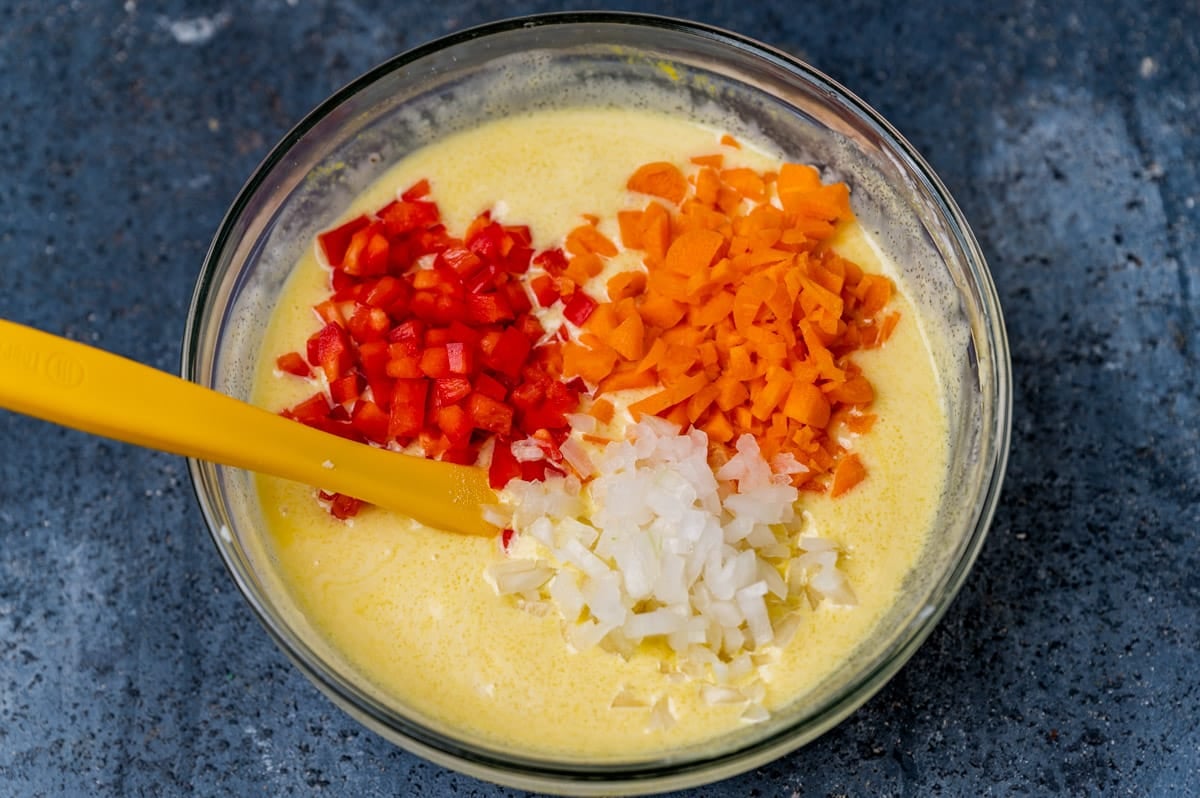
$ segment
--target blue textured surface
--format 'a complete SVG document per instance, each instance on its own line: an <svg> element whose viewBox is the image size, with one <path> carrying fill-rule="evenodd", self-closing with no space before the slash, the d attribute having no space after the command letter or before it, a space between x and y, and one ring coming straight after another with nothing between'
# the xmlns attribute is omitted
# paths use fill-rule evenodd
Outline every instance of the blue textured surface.
<svg viewBox="0 0 1200 798"><path fill-rule="evenodd" d="M726 26L802 57L849 87L887 116L929 160L958 199L985 248L1005 308L1016 370L1013 451L1005 494L990 537L966 587L936 632L894 681L840 727L791 757L696 793L716 796L1170 794L1200 793L1200 419L1196 380L1200 342L1200 7L1194 2L969 3L950 9L937 2L800 4L780 2L620 4ZM180 460L0 413L0 795L513 795L429 764L362 730L325 700L291 667L255 622L209 544ZM545 3L289 1L121 3L0 3L0 314L174 371L193 279L223 211L269 146L327 94L386 57L441 34L500 16L562 8Z"/></svg>

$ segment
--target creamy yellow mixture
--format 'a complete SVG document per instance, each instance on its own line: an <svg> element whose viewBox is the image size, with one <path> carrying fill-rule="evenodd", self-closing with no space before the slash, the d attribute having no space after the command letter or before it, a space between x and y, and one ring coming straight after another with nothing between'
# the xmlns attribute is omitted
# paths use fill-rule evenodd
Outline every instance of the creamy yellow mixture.
<svg viewBox="0 0 1200 798"><path fill-rule="evenodd" d="M262 476L258 484L269 537L265 547L278 566L281 583L330 649L353 665L380 692L432 720L507 749L598 758L632 756L703 741L740 726L741 705L705 705L694 684L666 678L654 657L640 654L628 660L597 648L576 653L565 644L558 617L536 617L499 598L482 574L502 554L496 541L430 531L371 507L348 524L335 520L316 504L311 488ZM938 378L919 320L903 297L894 299L903 319L884 348L855 356L876 388L874 430L852 443L870 472L865 481L839 500L802 493L802 505L816 520L817 534L835 540L846 554L841 563L860 602L855 608L820 605L807 613L797 634L764 673L767 709L781 709L834 671L889 607L923 547L945 478L947 427ZM718 134L682 120L641 112L578 109L503 121L447 139L408 158L359 199L347 215L373 210L419 179L428 177L448 228L459 236L476 213L489 208L506 223L530 225L537 248L553 246L589 212L603 217L602 229L617 241L616 210L645 202L628 196L623 184L640 163L670 159L684 166L690 156L724 151L728 162L763 167L763 156L718 146ZM275 411L311 395L313 386L273 370L275 355L298 349L319 324L310 308L328 293L328 276L310 254L298 264L263 342L254 401ZM609 708L621 691L670 698L677 722L667 730L647 731L648 708ZM893 273L868 238L855 226L842 234L836 248L867 270Z"/></svg>

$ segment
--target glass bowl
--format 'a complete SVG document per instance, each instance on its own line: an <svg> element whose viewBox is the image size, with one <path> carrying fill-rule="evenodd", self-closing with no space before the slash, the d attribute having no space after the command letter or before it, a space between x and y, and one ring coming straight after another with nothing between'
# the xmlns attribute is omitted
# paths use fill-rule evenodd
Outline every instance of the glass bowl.
<svg viewBox="0 0 1200 798"><path fill-rule="evenodd" d="M324 694L366 726L411 752L475 776L521 788L580 794L642 793L691 786L743 772L805 744L831 728L872 696L906 662L944 614L980 550L998 498L1010 440L1011 365L998 301L979 246L946 188L909 144L876 112L820 72L778 51L725 31L684 21L632 14L594 13L538 16L504 21L457 33L391 59L339 91L312 112L273 149L234 202L214 239L196 286L183 345L183 374L187 379L248 400L261 338L282 285L297 259L361 191L404 155L446 134L524 110L571 105L617 104L652 95L656 107L727 127L735 135L772 142L789 158L815 164L850 185L857 215L896 261L919 312L947 321L953 331L942 354L962 364L957 373L943 374L950 430L949 475L932 535L898 602L846 664L814 690L765 722L706 744L627 761L571 761L510 750L455 732L388 701L340 661L305 621L283 588L264 544L251 474L206 463L191 461L190 473L214 543L242 593L275 641Z"/></svg>

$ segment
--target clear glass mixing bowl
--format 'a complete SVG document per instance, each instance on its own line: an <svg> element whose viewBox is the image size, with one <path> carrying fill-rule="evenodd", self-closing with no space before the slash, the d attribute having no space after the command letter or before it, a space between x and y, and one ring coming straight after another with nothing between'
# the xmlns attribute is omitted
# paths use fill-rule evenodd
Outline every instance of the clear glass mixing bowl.
<svg viewBox="0 0 1200 798"><path fill-rule="evenodd" d="M956 332L946 343L964 366L944 375L950 422L950 474L932 538L894 608L844 667L771 720L698 746L630 761L568 761L508 749L441 726L381 696L329 649L282 589L265 546L250 474L194 460L189 466L199 501L217 548L239 588L272 637L322 692L369 728L420 756L473 775L522 788L584 794L651 792L711 782L757 766L813 740L865 702L904 664L934 627L962 584L982 544L997 501L1009 446L1011 399L1010 359L997 297L978 244L945 187L908 143L871 108L818 71L782 53L726 31L678 20L623 14L549 15L504 21L454 34L387 61L330 97L281 140L250 179L223 220L199 276L188 320L182 361L185 378L247 400L262 333L289 270L318 233L387 168L428 141L500 116L544 107L654 101L655 107L728 128L747 139L773 142L788 158L815 164L850 184L858 218L897 262L920 313L949 321Z"/></svg>

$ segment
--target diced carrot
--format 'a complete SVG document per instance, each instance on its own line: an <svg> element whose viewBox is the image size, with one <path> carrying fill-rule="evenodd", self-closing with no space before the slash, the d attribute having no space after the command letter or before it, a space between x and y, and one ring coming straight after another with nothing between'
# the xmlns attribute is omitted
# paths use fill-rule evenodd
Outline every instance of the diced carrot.
<svg viewBox="0 0 1200 798"><path fill-rule="evenodd" d="M641 249L644 223L644 215L642 211L630 210L622 210L617 214L622 243L627 249Z"/></svg>
<svg viewBox="0 0 1200 798"><path fill-rule="evenodd" d="M630 270L615 274L607 281L607 289L610 301L615 302L622 299L639 295L644 291L647 283L646 273L638 270Z"/></svg>
<svg viewBox="0 0 1200 798"><path fill-rule="evenodd" d="M823 428L828 424L831 410L830 403L821 390L811 383L793 383L784 403L783 412L787 416L810 426L818 428Z"/></svg>
<svg viewBox="0 0 1200 798"><path fill-rule="evenodd" d="M614 416L615 408L611 401L605 398L599 398L592 402L588 412L600 422L606 424L612 421Z"/></svg>
<svg viewBox="0 0 1200 798"><path fill-rule="evenodd" d="M634 191L664 198L677 205L686 197L688 185L686 179L676 166L668 162L654 162L642 166L628 179L627 188Z"/></svg>
<svg viewBox="0 0 1200 798"><path fill-rule="evenodd" d="M823 184L815 167L785 163L776 174L743 167L725 168L721 154L692 157L688 176L672 163L646 163L628 179L629 190L656 197L641 210L619 211L617 222L625 249L641 252L645 271L626 271L608 279L608 300L593 311L576 345L563 347L563 371L597 384L595 396L631 388L658 388L629 407L635 417L650 413L706 431L715 463L730 457L732 441L747 433L755 436L765 457L787 451L810 470L795 476L792 483L807 490L847 490L860 480L866 469L834 439L835 430L867 431L875 417L865 411L874 399L874 388L849 356L857 349L881 345L896 326L898 314L882 315L894 289L886 276L867 274L826 245L840 223L853 218L845 184ZM597 230L598 219L573 230L564 246L573 256L557 292L564 296L599 272L597 265L617 251L615 244ZM741 147L735 138L724 136L723 146Z"/></svg>
<svg viewBox="0 0 1200 798"><path fill-rule="evenodd" d="M687 311L685 305L666 296L654 295L646 295L640 306L640 313L647 324L662 329L674 327L677 323L685 317Z"/></svg>
<svg viewBox="0 0 1200 798"><path fill-rule="evenodd" d="M645 353L644 342L644 324L641 316L634 312L624 319L612 332L607 338L606 343L622 357L628 360L640 360Z"/></svg>
<svg viewBox="0 0 1200 798"><path fill-rule="evenodd" d="M858 455L851 453L842 457L835 468L829 495L835 498L840 496L861 482L866 477L866 471Z"/></svg>
<svg viewBox="0 0 1200 798"><path fill-rule="evenodd" d="M741 145L736 138L728 134L723 134L720 140L720 143L725 146L731 147L737 149L741 149Z"/></svg>
<svg viewBox="0 0 1200 798"><path fill-rule="evenodd" d="M575 255L581 255L587 253L592 253L606 257L611 257L617 254L617 249L614 243L604 235L593 224L579 225L570 231L566 237L564 246L567 251Z"/></svg>

